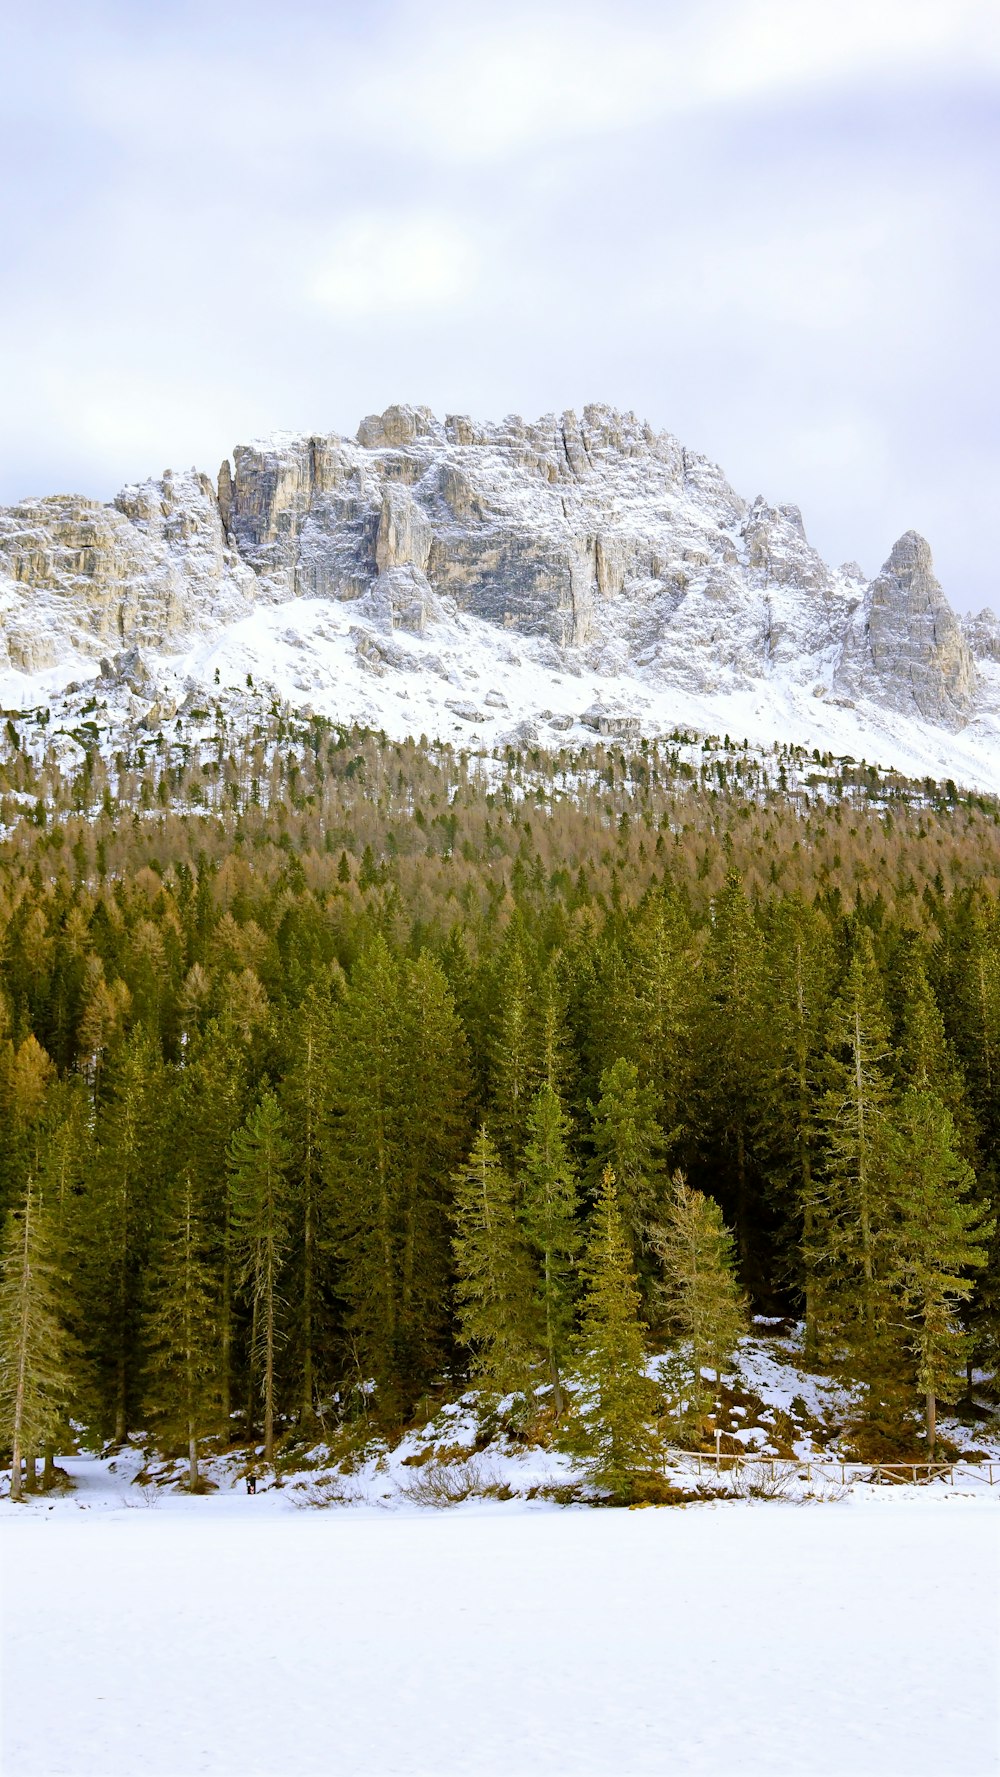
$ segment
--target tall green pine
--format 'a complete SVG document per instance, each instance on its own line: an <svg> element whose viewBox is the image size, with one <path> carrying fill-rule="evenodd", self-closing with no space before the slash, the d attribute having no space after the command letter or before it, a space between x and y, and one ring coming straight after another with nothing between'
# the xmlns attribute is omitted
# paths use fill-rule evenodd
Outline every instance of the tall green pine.
<svg viewBox="0 0 1000 1777"><path fill-rule="evenodd" d="M267 1092L234 1137L229 1151L232 1183L232 1236L238 1283L252 1308L251 1373L259 1380L263 1407L265 1461L273 1461L277 1382L276 1359L285 1305L280 1290L290 1234L291 1205L288 1184L290 1153L280 1106L273 1093Z"/></svg>
<svg viewBox="0 0 1000 1777"><path fill-rule="evenodd" d="M627 1499L635 1476L655 1464L659 1447L653 1423L657 1392L645 1373L645 1328L640 1316L640 1297L626 1232L621 1218L613 1173L607 1168L592 1215L584 1268L586 1283L578 1340L579 1368L585 1387L576 1408L580 1439L591 1478L597 1487L618 1499Z"/></svg>
<svg viewBox="0 0 1000 1777"><path fill-rule="evenodd" d="M22 1459L28 1470L28 1486L34 1486L35 1457L56 1441L73 1398L77 1355L65 1325L64 1306L66 1283L59 1264L52 1209L42 1202L35 1180L29 1177L21 1207L9 1214L0 1257L0 1434L12 1451L11 1499L18 1502L22 1496Z"/></svg>
<svg viewBox="0 0 1000 1777"><path fill-rule="evenodd" d="M465 1165L454 1175L454 1230L455 1299L459 1341L469 1350L471 1375L489 1392L501 1395L530 1387L534 1342L533 1273L515 1203L515 1188L483 1126Z"/></svg>
<svg viewBox="0 0 1000 1777"><path fill-rule="evenodd" d="M221 1396L218 1363L218 1295L216 1274L211 1263L210 1242L189 1170L175 1180L167 1202L159 1243L153 1254L148 1275L143 1333L146 1356L144 1408L147 1417L167 1443L182 1448L188 1457L190 1490L199 1490L198 1442L219 1423Z"/></svg>
<svg viewBox="0 0 1000 1777"><path fill-rule="evenodd" d="M569 1145L571 1127L555 1091L546 1083L537 1094L529 1112L521 1178L521 1212L527 1241L535 1256L537 1271L537 1298L541 1336L556 1415L561 1418L564 1405L560 1374L571 1334L575 1257L581 1243L577 1223L578 1194L576 1176Z"/></svg>

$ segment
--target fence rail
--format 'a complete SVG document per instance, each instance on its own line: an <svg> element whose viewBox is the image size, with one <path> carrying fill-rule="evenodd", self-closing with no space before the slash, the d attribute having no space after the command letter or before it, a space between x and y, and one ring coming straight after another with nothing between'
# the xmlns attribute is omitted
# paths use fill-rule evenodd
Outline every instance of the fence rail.
<svg viewBox="0 0 1000 1777"><path fill-rule="evenodd" d="M854 1481L878 1484L924 1484L939 1479L954 1486L956 1471L964 1472L986 1482L989 1486L1000 1485L1000 1461L964 1462L960 1459L953 1461L893 1461L851 1462L829 1458L787 1459L750 1452L684 1452L676 1452L676 1460L670 1466L693 1467L699 1477L705 1472L738 1471L745 1468L766 1469L771 1476L815 1480L838 1481L843 1487Z"/></svg>

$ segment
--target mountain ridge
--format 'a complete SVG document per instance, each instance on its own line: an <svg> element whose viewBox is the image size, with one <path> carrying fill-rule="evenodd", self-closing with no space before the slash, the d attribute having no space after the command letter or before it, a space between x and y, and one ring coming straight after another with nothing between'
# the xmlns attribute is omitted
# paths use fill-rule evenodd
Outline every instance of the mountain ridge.
<svg viewBox="0 0 1000 1777"><path fill-rule="evenodd" d="M250 679L298 707L396 732L434 732L484 747L519 738L551 743L576 728L651 734L680 724L865 753L884 764L1000 790L1000 620L988 610L962 623L935 578L929 545L915 530L903 534L871 581L852 563L831 569L809 543L798 507L742 498L715 464L629 414L595 403L576 413L487 424L400 405L362 420L357 436L281 434L236 448L214 481L197 469L126 486L109 504L56 494L0 510L0 698L8 708L47 704L59 715L86 691L103 695L110 725L156 726L206 688L221 694Z"/></svg>

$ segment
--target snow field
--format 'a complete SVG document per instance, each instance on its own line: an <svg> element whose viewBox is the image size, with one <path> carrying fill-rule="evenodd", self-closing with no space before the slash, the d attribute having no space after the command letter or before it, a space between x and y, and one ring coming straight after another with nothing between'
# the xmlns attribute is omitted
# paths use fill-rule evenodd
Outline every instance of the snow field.
<svg viewBox="0 0 1000 1777"><path fill-rule="evenodd" d="M371 1777L399 1773L457 1774L710 1773L715 1777L916 1777L952 1773L981 1777L1000 1771L1000 1516L988 1500L888 1492L883 1497L808 1508L777 1504L620 1512L472 1503L448 1513L360 1511L294 1512L272 1498L164 1496L156 1509L55 1510L5 1514L0 1530L4 1575L2 1769L28 1777L192 1777L196 1772L249 1777Z"/></svg>

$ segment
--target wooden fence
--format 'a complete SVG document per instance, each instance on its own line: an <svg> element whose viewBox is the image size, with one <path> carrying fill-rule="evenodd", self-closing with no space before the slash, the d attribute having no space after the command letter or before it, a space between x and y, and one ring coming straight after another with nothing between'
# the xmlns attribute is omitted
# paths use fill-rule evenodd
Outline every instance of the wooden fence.
<svg viewBox="0 0 1000 1777"><path fill-rule="evenodd" d="M962 1471L992 1487L1000 1484L1000 1461L964 1462L960 1461L884 1462L850 1462L829 1458L787 1459L751 1452L685 1452L676 1452L670 1466L691 1469L698 1475L748 1469L765 1470L772 1481L800 1479L811 1481L818 1479L846 1486L857 1481L873 1484L924 1484L939 1479L954 1486L956 1472Z"/></svg>

